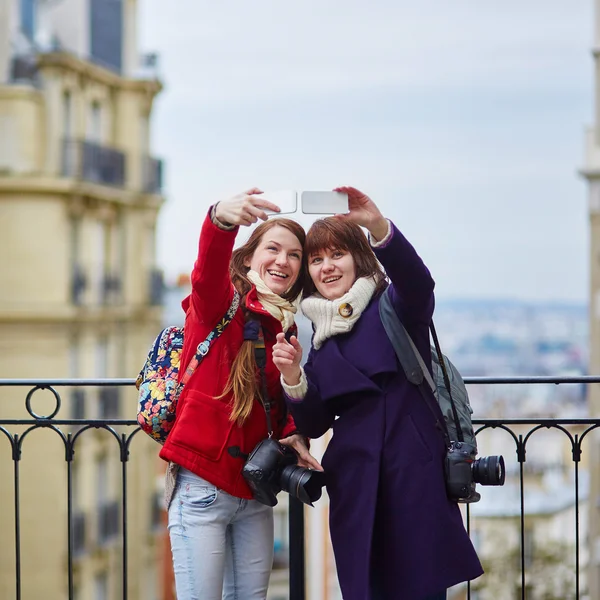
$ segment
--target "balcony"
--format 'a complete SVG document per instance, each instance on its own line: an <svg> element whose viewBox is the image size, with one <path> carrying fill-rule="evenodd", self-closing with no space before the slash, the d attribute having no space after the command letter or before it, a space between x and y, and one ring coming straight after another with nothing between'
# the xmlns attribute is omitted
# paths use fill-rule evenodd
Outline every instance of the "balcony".
<svg viewBox="0 0 600 600"><path fill-rule="evenodd" d="M28 413L27 418L0 418L0 460L13 467L14 475L12 485L5 486L5 513L12 513L15 527L4 530L3 544L11 549L15 573L13 598L23 600L22 584L27 576L25 565L33 564L21 535L26 523L22 506L25 502L35 507L38 499L29 497L19 476L21 465L25 468L31 447L28 437L43 429L47 445L51 435L61 447L58 464L43 466L54 473L67 472L65 496L67 509L64 524L65 566L69 600L73 599L78 562L84 554L104 552L107 546L116 547L120 558L113 576L119 579L119 597L128 598L128 580L139 575L127 562L133 524L144 527L148 535L164 535L164 514L155 488L144 498L146 518L139 520L139 496L128 514L129 489L139 485L140 473L132 470L131 452L144 450L131 443L140 431L135 420L117 418L119 391L135 395L132 379L115 380L0 380L0 405L14 413L13 403L22 402ZM448 600L486 598L501 585L510 586L510 598L573 598L578 600L586 597L586 568L593 560L585 522L589 500L581 461L591 455L591 432L600 426L600 419L584 418L563 419L535 418L498 419L475 419L480 450L494 448L485 437L490 434L503 436L513 450L503 452L507 466L507 485L503 488L479 487L484 499L480 504L468 505L465 511L467 526L486 568L486 576L450 596ZM74 486L71 474L74 456L79 453L86 438L99 438L87 434L91 429L103 433L116 451L113 459L119 463L121 490L112 502L98 501L95 508L86 512L73 500ZM537 501L540 465L532 451L536 438L549 432L557 437L553 445L564 444L572 483L559 497L546 495L545 499L552 510L562 511L563 530L568 530L573 540L559 547L548 539L535 537L535 522L548 516ZM274 568L285 569L289 564L289 600L306 599L304 506L290 497L287 543L282 545ZM101 413L99 419L61 418L62 396L71 397L70 388L86 391L87 397L92 399L91 388L100 388ZM489 386L552 384L599 384L600 377L514 377L510 378L465 378L466 385ZM511 536L515 544L506 547L501 560L490 559L480 540L486 522L500 536ZM33 402L39 407L38 392L51 400L40 413L33 411ZM551 584L555 595L540 595L540 586ZM88 535L90 522L97 524L96 539ZM155 471L144 475L154 481ZM78 410L70 416L84 416ZM498 545L495 536L490 546ZM552 580L558 577L561 588Z"/></svg>
<svg viewBox="0 0 600 600"><path fill-rule="evenodd" d="M124 152L89 141L66 139L63 143L62 175L84 181L116 187L123 187L125 183L125 169L126 161Z"/></svg>
<svg viewBox="0 0 600 600"><path fill-rule="evenodd" d="M144 156L142 160L142 191L146 193L157 194L161 194L163 187L163 161L159 159L148 156Z"/></svg>

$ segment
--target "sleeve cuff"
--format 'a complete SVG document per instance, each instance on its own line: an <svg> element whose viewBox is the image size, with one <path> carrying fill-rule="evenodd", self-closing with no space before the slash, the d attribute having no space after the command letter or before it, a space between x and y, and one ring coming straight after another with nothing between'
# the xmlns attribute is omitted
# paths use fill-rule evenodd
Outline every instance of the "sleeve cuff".
<svg viewBox="0 0 600 600"><path fill-rule="evenodd" d="M282 375L280 378L283 389L286 394L290 399L295 400L299 400L303 399L307 392L308 388L308 384L306 376L304 371L301 367L301 376L299 384L292 386L287 385L284 380Z"/></svg>
<svg viewBox="0 0 600 600"><path fill-rule="evenodd" d="M385 246L390 240L392 236L393 231L390 220L386 218L388 228L386 234L383 239L377 242L373 240L369 234L369 241L372 248L379 248Z"/></svg>
<svg viewBox="0 0 600 600"><path fill-rule="evenodd" d="M210 216L212 223L222 230L230 231L235 229L236 227L235 225L224 223L217 219L216 214L216 208L219 202L215 203L210 209Z"/></svg>

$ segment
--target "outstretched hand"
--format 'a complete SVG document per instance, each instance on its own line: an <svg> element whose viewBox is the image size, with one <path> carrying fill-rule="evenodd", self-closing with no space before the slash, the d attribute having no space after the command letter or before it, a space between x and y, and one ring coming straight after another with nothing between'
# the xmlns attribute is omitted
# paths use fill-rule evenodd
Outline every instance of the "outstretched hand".
<svg viewBox="0 0 600 600"><path fill-rule="evenodd" d="M237 226L249 226L255 223L260 219L264 221L268 220L268 215L264 209L276 212L280 212L280 208L275 204L260 196L263 192L258 188L252 188L245 192L237 195L227 200L221 201L216 205L215 216L220 222Z"/></svg>
<svg viewBox="0 0 600 600"><path fill-rule="evenodd" d="M349 212L341 216L367 229L375 240L380 240L384 238L388 229L387 221L373 200L368 196L356 188L348 186L344 186L333 189L333 191L346 193L348 196L348 204Z"/></svg>
<svg viewBox="0 0 600 600"><path fill-rule="evenodd" d="M302 358L302 347L295 335L290 337L290 342L287 341L283 332L276 335L276 342L273 346L273 361L281 373L286 384L292 386L300 384L301 372L300 365Z"/></svg>

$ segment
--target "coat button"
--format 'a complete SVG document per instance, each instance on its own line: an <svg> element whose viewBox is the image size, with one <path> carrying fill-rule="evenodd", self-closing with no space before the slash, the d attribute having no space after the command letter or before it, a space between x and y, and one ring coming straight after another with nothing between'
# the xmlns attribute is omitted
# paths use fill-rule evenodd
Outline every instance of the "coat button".
<svg viewBox="0 0 600 600"><path fill-rule="evenodd" d="M341 304L338 310L340 316L345 317L343 318L348 318L353 314L353 310L352 306L348 303L344 303L342 304Z"/></svg>

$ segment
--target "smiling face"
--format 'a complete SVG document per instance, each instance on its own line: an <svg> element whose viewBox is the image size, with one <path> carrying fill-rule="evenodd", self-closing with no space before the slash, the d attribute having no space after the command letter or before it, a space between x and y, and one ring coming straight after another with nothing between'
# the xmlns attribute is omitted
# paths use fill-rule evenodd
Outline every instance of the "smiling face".
<svg viewBox="0 0 600 600"><path fill-rule="evenodd" d="M356 267L354 259L351 253L347 251L333 248L324 248L310 255L308 259L308 266L309 274L318 292L325 298L329 300L335 300L341 297L348 292L356 280Z"/></svg>
<svg viewBox="0 0 600 600"><path fill-rule="evenodd" d="M244 262L245 266L258 273L261 278L273 293L283 295L298 279L302 265L302 244L292 232L284 227L274 226L265 232L251 257L247 258Z"/></svg>

